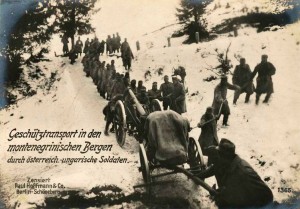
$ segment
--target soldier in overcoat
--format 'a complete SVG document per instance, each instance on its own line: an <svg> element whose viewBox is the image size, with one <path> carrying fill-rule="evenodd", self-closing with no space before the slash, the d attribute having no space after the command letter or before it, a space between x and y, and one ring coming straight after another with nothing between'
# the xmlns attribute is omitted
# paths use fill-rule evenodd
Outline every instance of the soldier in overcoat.
<svg viewBox="0 0 300 209"><path fill-rule="evenodd" d="M202 153L207 156L207 152L206 149L211 146L218 146L219 142L219 140L217 134L217 126L216 119L213 113L213 108L211 107L207 107L205 114L201 117L200 121L197 125L200 129L201 127L201 133L198 140L201 147Z"/></svg>
<svg viewBox="0 0 300 209"><path fill-rule="evenodd" d="M261 62L255 68L252 74L252 79L258 74L256 81L257 81L257 84L255 92L256 92L256 104L258 104L261 94L267 93L266 94L266 96L263 102L266 103L268 103L272 93L274 93L274 91L272 77L275 74L276 70L276 69L272 63L268 62L268 56L266 55L262 55Z"/></svg>
<svg viewBox="0 0 300 209"><path fill-rule="evenodd" d="M218 187L217 193L214 198L217 205L221 208L249 208L265 206L272 203L273 199L273 195L271 190L252 167L250 164L235 154L235 146L229 139L222 138L218 147L212 146L208 149L209 155L213 163L207 170L201 172L198 176L200 178L206 178L214 175L217 181Z"/></svg>
<svg viewBox="0 0 300 209"><path fill-rule="evenodd" d="M227 76L223 76L221 77L221 81L215 88L214 93L214 97L212 107L213 107L215 116L216 116L218 120L222 114L223 116L223 124L224 126L228 126L228 121L230 113L230 110L227 99L227 89L234 90L240 90L240 87L236 85L229 84L227 80L228 80Z"/></svg>
<svg viewBox="0 0 300 209"><path fill-rule="evenodd" d="M187 111L186 107L185 94L185 90L183 84L179 81L181 81L181 77L178 75L172 77L174 86L172 94L170 95L171 97L171 109L180 114L184 113Z"/></svg>
<svg viewBox="0 0 300 209"><path fill-rule="evenodd" d="M252 73L250 68L248 64L246 64L246 62L245 58L241 58L240 61L240 65L237 65L234 71L232 79L232 83L235 85L238 85L241 89L240 91L236 91L235 94L233 102L235 105L240 95L241 94L245 92L246 93L245 102L246 103L248 103L251 95L252 95L254 91L254 86L251 77L252 77Z"/></svg>

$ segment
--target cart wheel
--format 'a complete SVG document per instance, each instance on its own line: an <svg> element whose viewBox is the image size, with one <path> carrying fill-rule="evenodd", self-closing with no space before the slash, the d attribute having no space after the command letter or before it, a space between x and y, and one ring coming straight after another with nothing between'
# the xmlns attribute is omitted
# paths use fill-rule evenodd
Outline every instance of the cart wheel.
<svg viewBox="0 0 300 209"><path fill-rule="evenodd" d="M162 107L158 99L154 99L153 101L152 99L151 106L151 112L160 111L162 111Z"/></svg>
<svg viewBox="0 0 300 209"><path fill-rule="evenodd" d="M141 170L144 182L149 185L146 186L146 190L149 194L151 190L151 179L150 175L149 164L145 149L143 144L140 144L140 150L139 150Z"/></svg>
<svg viewBox="0 0 300 209"><path fill-rule="evenodd" d="M189 138L188 153L188 162L191 168L204 168L205 164L204 163L203 155L201 149L201 148L198 141L191 137Z"/></svg>
<svg viewBox="0 0 300 209"><path fill-rule="evenodd" d="M126 136L126 120L125 109L122 101L120 100L118 100L115 106L114 123L114 128L116 135L116 139L118 143L121 147L124 145Z"/></svg>

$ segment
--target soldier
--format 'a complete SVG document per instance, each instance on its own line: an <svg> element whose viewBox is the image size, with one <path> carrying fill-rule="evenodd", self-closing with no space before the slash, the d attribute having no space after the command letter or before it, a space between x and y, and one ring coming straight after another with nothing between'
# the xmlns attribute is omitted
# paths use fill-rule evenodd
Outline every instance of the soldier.
<svg viewBox="0 0 300 209"><path fill-rule="evenodd" d="M126 89L125 83L123 81L121 75L117 73L116 80L113 84L111 90L111 98L112 98L118 94L122 94L123 95Z"/></svg>
<svg viewBox="0 0 300 209"><path fill-rule="evenodd" d="M174 86L172 94L170 95L171 99L171 107L170 109L175 111L176 112L180 114L184 113L187 111L186 109L185 94L185 90L183 84L179 81L181 81L181 77L178 75L172 77Z"/></svg>
<svg viewBox="0 0 300 209"><path fill-rule="evenodd" d="M211 107L207 107L205 114L202 116L200 121L197 125L200 129L201 127L201 133L198 140L199 140L199 144L200 144L203 155L208 155L206 149L210 146L218 146L219 144L219 140L217 134L217 124L216 119L213 113L213 108ZM211 163L212 162L208 162L209 166Z"/></svg>
<svg viewBox="0 0 300 209"><path fill-rule="evenodd" d="M251 166L244 160L239 157L235 152L235 145L227 139L222 138L218 147L214 146L208 148L208 154L212 161L212 165L206 170L197 175L200 178L206 178L214 175L217 181L218 187L217 194L214 198L218 206L222 208L224 207L228 208L261 207L273 202L273 195L270 189Z"/></svg>
<svg viewBox="0 0 300 209"><path fill-rule="evenodd" d="M110 64L111 70L114 72L112 73L116 73L115 60L111 60L111 66Z"/></svg>
<svg viewBox="0 0 300 209"><path fill-rule="evenodd" d="M116 35L117 45L117 52L121 51L120 50L121 44L121 38L118 33L117 31Z"/></svg>
<svg viewBox="0 0 300 209"><path fill-rule="evenodd" d="M139 79L137 88L136 92L137 90L137 95L141 94L141 92L142 88L146 88L145 89L147 88L143 85L143 81L141 80L140 81Z"/></svg>
<svg viewBox="0 0 300 209"><path fill-rule="evenodd" d="M106 40L106 54L111 54L112 52L112 41L110 36L109 34Z"/></svg>
<svg viewBox="0 0 300 209"><path fill-rule="evenodd" d="M100 43L98 38L95 38L94 44L95 54L95 55L99 60L100 56L100 50L101 52L100 47L101 43Z"/></svg>
<svg viewBox="0 0 300 209"><path fill-rule="evenodd" d="M214 113L217 118L217 121L220 117L222 113L223 115L223 125L225 126L229 126L228 123L228 119L230 114L230 110L227 99L227 89L234 90L238 90L240 89L239 86L233 85L228 83L227 80L227 76L222 76L221 78L221 82L215 87L214 94L214 98L212 106L214 110Z"/></svg>
<svg viewBox="0 0 300 209"><path fill-rule="evenodd" d="M148 91L148 95L150 102L150 104L152 100L155 99L161 100L162 99L161 96L161 92L157 87L157 82L153 82L152 87L153 88Z"/></svg>
<svg viewBox="0 0 300 209"><path fill-rule="evenodd" d="M122 94L117 94L119 95L114 96L103 109L103 113L105 116L106 123L105 128L104 134L106 135L106 136L110 134L108 134L108 130L110 125L113 121L114 113L114 109L115 105L118 100L122 100L123 96ZM110 130L110 132L113 132L113 128L114 130L113 126Z"/></svg>
<svg viewBox="0 0 300 209"><path fill-rule="evenodd" d="M142 105L145 105L143 106L147 108L144 109L147 109L148 108L150 104L148 96L147 97L146 87L143 86L140 91L140 94L138 94L137 98Z"/></svg>
<svg viewBox="0 0 300 209"><path fill-rule="evenodd" d="M81 56L83 45L82 40L81 42L80 38L79 36L77 42L76 40L75 49L76 53L80 55Z"/></svg>
<svg viewBox="0 0 300 209"><path fill-rule="evenodd" d="M253 71L251 79L253 79L256 75L258 72L256 91L256 104L258 104L261 94L266 93L266 96L263 102L264 103L268 103L269 99L271 95L274 91L273 87L272 76L273 75L275 74L276 70L272 63L268 62L268 56L266 55L262 55L261 59L261 63L258 64Z"/></svg>
<svg viewBox="0 0 300 209"><path fill-rule="evenodd" d="M90 52L92 56L96 56L97 54L97 38L96 38L92 40L91 40L89 48L89 52Z"/></svg>
<svg viewBox="0 0 300 209"><path fill-rule="evenodd" d="M123 63L123 65L125 68L125 70L130 70L131 68L131 62L134 57L130 47L128 43L126 37L125 40L122 44L121 47L121 55Z"/></svg>
<svg viewBox="0 0 300 209"><path fill-rule="evenodd" d="M86 76L88 77L88 72L87 74L88 68L88 62L90 58L90 55L88 51L84 56L81 62L82 62L83 66L84 66L83 71L86 72Z"/></svg>
<svg viewBox="0 0 300 209"><path fill-rule="evenodd" d="M115 34L113 34L112 41L112 51L114 54L117 50L117 46L118 48L117 44L118 46L117 41Z"/></svg>
<svg viewBox="0 0 300 209"><path fill-rule="evenodd" d="M106 62L104 61L103 61L100 66L99 70L98 71L98 76L97 89L100 94L101 97L103 94L102 89L101 91L102 85L102 83L104 75L105 66Z"/></svg>
<svg viewBox="0 0 300 209"><path fill-rule="evenodd" d="M136 80L134 78L132 81L131 79L130 86L130 87L132 91L136 96L137 94Z"/></svg>
<svg viewBox="0 0 300 209"><path fill-rule="evenodd" d="M83 52L84 53L86 54L88 50L90 45L89 38L87 38L87 40L85 42Z"/></svg>
<svg viewBox="0 0 300 209"><path fill-rule="evenodd" d="M71 60L70 64L74 65L72 64L76 62L75 61L78 57L78 56L74 48L73 47L69 53L69 59Z"/></svg>
<svg viewBox="0 0 300 209"><path fill-rule="evenodd" d="M103 55L104 53L105 46L105 42L103 39L100 43L100 48L99 49L100 55Z"/></svg>
<svg viewBox="0 0 300 209"><path fill-rule="evenodd" d="M109 100L113 97L111 96L112 94L112 89L114 85L117 81L117 77L119 77L119 73L112 73L111 77L109 78L111 79L108 79L106 87L107 95L107 100Z"/></svg>
<svg viewBox="0 0 300 209"><path fill-rule="evenodd" d="M92 66L91 76L95 85L97 85L98 81L98 70L100 67L101 63L97 57L94 57L92 64L91 68Z"/></svg>
<svg viewBox="0 0 300 209"><path fill-rule="evenodd" d="M254 86L251 77L252 73L248 64L246 64L246 62L245 58L241 58L240 61L240 65L237 65L235 69L233 74L232 81L234 85L238 85L241 89L240 91L236 91L234 97L233 104L236 104L237 100L238 99L240 94L246 92L245 103L248 103L251 95L252 95L254 91Z"/></svg>
<svg viewBox="0 0 300 209"><path fill-rule="evenodd" d="M64 34L61 40L63 44L63 53L65 56L68 52L69 54L68 42L69 44L68 38L66 34Z"/></svg>
<svg viewBox="0 0 300 209"><path fill-rule="evenodd" d="M174 86L173 87L173 83L169 82L169 78L166 74L164 77L164 83L161 84L160 89L162 95L163 107L164 110L167 110L171 103L170 98L169 99L168 95L172 94Z"/></svg>
<svg viewBox="0 0 300 209"><path fill-rule="evenodd" d="M121 45L121 57L123 53L124 54L127 47L128 49L129 45L127 41L127 38L125 38L123 43Z"/></svg>
<svg viewBox="0 0 300 209"><path fill-rule="evenodd" d="M109 91L111 86L110 85L111 83L110 82L112 79L113 74L115 74L115 71L112 70L111 65L107 64L106 76L105 79L106 83L105 92L107 93L106 98L108 101L110 98Z"/></svg>
<svg viewBox="0 0 300 209"><path fill-rule="evenodd" d="M102 72L102 77L100 91L100 97L101 95L104 99L106 98L105 95L107 91L106 86L107 88L107 80L109 76L108 73L108 69L110 68L110 64L107 64L105 69L105 66Z"/></svg>
<svg viewBox="0 0 300 209"><path fill-rule="evenodd" d="M124 76L123 81L126 87L129 87L130 83L130 77L129 72L126 72Z"/></svg>
<svg viewBox="0 0 300 209"><path fill-rule="evenodd" d="M180 66L177 68L179 69L175 69L174 74L175 75L177 75L181 76L182 83L185 84L186 71L184 67Z"/></svg>

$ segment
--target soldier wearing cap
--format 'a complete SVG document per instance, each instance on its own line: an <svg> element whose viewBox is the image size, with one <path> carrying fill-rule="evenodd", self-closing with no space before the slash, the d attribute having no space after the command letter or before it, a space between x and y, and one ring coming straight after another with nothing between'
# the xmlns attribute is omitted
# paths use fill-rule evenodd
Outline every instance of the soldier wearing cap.
<svg viewBox="0 0 300 209"><path fill-rule="evenodd" d="M187 111L186 109L185 94L185 90L183 84L179 81L181 81L181 77L178 75L172 77L174 86L173 89L173 91L171 95L169 95L171 99L171 104L170 109L180 114L184 113Z"/></svg>
<svg viewBox="0 0 300 209"><path fill-rule="evenodd" d="M163 105L163 109L166 110L167 110L169 106L170 107L171 102L169 97L167 96L171 94L172 94L174 86L172 82L169 82L169 78L168 75L165 75L164 78L164 83L161 84L160 89L162 97Z"/></svg>
<svg viewBox="0 0 300 209"><path fill-rule="evenodd" d="M211 107L207 107L205 114L202 116L200 121L197 125L200 129L201 127L201 133L198 140L199 140L199 144L200 144L203 155L207 155L206 148L213 145L218 146L219 142L219 140L217 134L217 126L216 119L213 113L213 108ZM211 162L207 163L210 164L210 163Z"/></svg>
<svg viewBox="0 0 300 209"><path fill-rule="evenodd" d="M255 68L252 74L251 80L252 79L258 74L257 80L257 84L255 92L256 92L256 104L258 104L261 94L267 93L266 94L266 96L263 102L266 103L268 103L270 97L273 92L274 92L272 79L272 75L274 75L276 71L276 69L272 63L268 62L268 56L266 55L262 55L261 62Z"/></svg>
<svg viewBox="0 0 300 209"><path fill-rule="evenodd" d="M117 95L120 94L122 94L123 95L126 89L126 87L121 75L117 73L116 75L116 79L114 83L113 82L110 94L110 98L112 98Z"/></svg>
<svg viewBox="0 0 300 209"><path fill-rule="evenodd" d="M153 82L152 87L153 88L148 91L148 95L150 102L154 99L158 99L161 100L161 92L157 87L157 82Z"/></svg>
<svg viewBox="0 0 300 209"><path fill-rule="evenodd" d="M111 98L111 99L105 107L104 106L103 113L105 116L106 123L104 133L105 135L109 135L108 132L110 124L113 123L114 114L115 106L115 105L118 100L122 100L123 96L122 94L118 94ZM112 126L110 130L110 132L114 132L114 127Z"/></svg>
<svg viewBox="0 0 300 209"><path fill-rule="evenodd" d="M149 100L148 95L147 97L146 87L142 87L140 91L140 95L139 93L137 97L139 101L142 105L146 105L148 107L150 103Z"/></svg>
<svg viewBox="0 0 300 209"><path fill-rule="evenodd" d="M147 88L143 85L143 81L141 79L140 81L139 79L138 84L136 91L137 91L137 95L140 95L141 93L141 91L144 87L145 89Z"/></svg>
<svg viewBox="0 0 300 209"><path fill-rule="evenodd" d="M235 152L235 146L230 140L222 138L220 142L219 146L212 146L207 149L209 157L212 161L213 165L206 170L201 172L198 176L200 178L207 178L214 175L216 179L219 188L215 197L216 204L220 207L232 207L236 208L249 207L259 207L267 205L273 201L273 195L271 190L264 182L253 168L244 160L239 157Z"/></svg>
<svg viewBox="0 0 300 209"><path fill-rule="evenodd" d="M240 61L240 65L237 65L234 71L232 79L232 83L241 87L241 91L236 91L235 94L233 102L233 104L236 104L237 100L241 94L245 92L246 93L245 102L246 103L248 103L251 95L253 94L254 90L254 86L252 81L251 78L252 73L248 64L246 64L246 62L245 58L241 58Z"/></svg>
<svg viewBox="0 0 300 209"><path fill-rule="evenodd" d="M225 76L225 75L221 77L221 81L215 88L214 93L214 97L212 106L214 110L214 114L218 120L223 113L223 124L224 126L228 126L228 121L230 113L230 110L227 99L227 89L239 91L240 89L240 87L236 85L229 84L227 80L227 76Z"/></svg>
<svg viewBox="0 0 300 209"><path fill-rule="evenodd" d="M133 79L130 81L130 88L135 95L137 94L137 90L136 81L137 80Z"/></svg>
<svg viewBox="0 0 300 209"><path fill-rule="evenodd" d="M87 53L88 51L88 47L89 49L90 43L89 38L87 38L87 40L85 42L84 46L83 53Z"/></svg>

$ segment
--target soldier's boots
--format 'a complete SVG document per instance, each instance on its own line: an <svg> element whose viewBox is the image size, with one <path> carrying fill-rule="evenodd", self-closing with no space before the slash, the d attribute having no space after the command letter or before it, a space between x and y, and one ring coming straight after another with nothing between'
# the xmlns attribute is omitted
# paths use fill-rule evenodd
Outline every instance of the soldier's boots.
<svg viewBox="0 0 300 209"><path fill-rule="evenodd" d="M229 126L228 122L229 114L228 116L227 114L223 116L223 124L221 125L225 126Z"/></svg>
<svg viewBox="0 0 300 209"><path fill-rule="evenodd" d="M108 133L108 129L110 124L107 120L106 123L104 134L107 136L110 135Z"/></svg>
<svg viewBox="0 0 300 209"><path fill-rule="evenodd" d="M255 104L258 105L260 97L260 94L256 94L256 99Z"/></svg>
<svg viewBox="0 0 300 209"><path fill-rule="evenodd" d="M270 98L271 94L267 94L264 100L263 99L263 103L268 103L268 102Z"/></svg>
<svg viewBox="0 0 300 209"><path fill-rule="evenodd" d="M113 124L110 130L111 133L115 133L114 124Z"/></svg>
<svg viewBox="0 0 300 209"><path fill-rule="evenodd" d="M250 98L250 94L246 94L245 101L245 103L248 103Z"/></svg>
<svg viewBox="0 0 300 209"><path fill-rule="evenodd" d="M237 100L236 97L233 101L233 105L236 105Z"/></svg>

